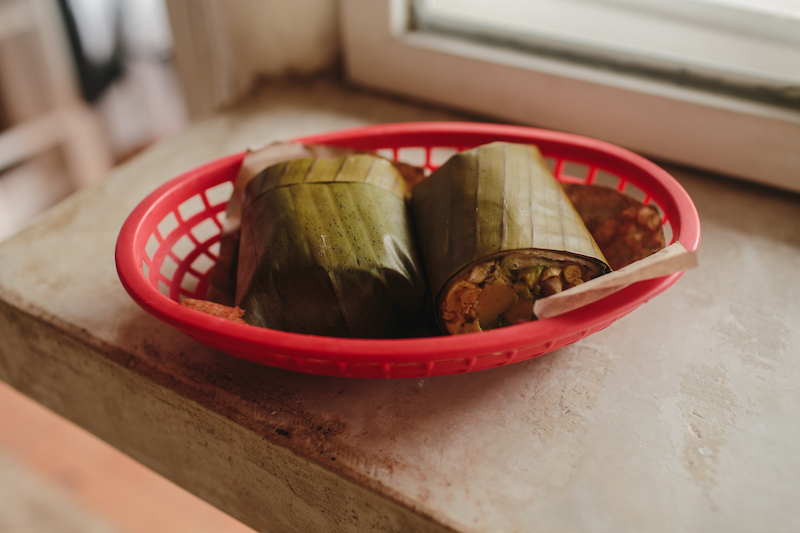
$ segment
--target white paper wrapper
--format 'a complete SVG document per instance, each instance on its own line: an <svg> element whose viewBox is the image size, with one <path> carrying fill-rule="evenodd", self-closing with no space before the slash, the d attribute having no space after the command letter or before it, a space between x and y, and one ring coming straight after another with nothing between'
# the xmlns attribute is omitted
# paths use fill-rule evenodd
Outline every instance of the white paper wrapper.
<svg viewBox="0 0 800 533"><path fill-rule="evenodd" d="M657 252L618 270L591 280L580 285L554 295L539 299L534 302L534 313L537 318L541 319L559 315L597 301L638 281L655 278L698 267L697 253L687 251L680 242L676 242Z"/></svg>

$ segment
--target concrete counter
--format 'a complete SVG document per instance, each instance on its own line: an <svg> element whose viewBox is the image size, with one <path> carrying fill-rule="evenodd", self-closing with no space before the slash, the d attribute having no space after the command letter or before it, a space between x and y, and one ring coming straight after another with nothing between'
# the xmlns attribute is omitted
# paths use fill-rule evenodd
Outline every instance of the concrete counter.
<svg viewBox="0 0 800 533"><path fill-rule="evenodd" d="M68 198L19 234L0 244L0 379L85 428L164 476L259 531L457 531L462 532L605 531L795 531L800 529L800 353L800 196L668 166L692 197L702 218L701 268L686 273L673 287L601 332L548 355L488 371L445 377L403 380L352 380L299 374L257 365L205 348L140 310L120 285L114 265L114 242L125 217L141 199L166 180L195 166L254 144L371 123L465 118L353 91L326 79L303 84L281 83L266 86L249 100L158 145L115 170L105 182Z"/></svg>

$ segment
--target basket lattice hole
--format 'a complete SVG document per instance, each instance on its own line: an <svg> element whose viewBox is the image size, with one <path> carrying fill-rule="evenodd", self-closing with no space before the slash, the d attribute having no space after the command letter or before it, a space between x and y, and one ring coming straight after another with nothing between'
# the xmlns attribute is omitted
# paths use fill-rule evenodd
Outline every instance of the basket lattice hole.
<svg viewBox="0 0 800 533"><path fill-rule="evenodd" d="M195 248L195 243L186 235L182 235L176 242L173 246L171 250L173 254L181 260L185 259Z"/></svg>
<svg viewBox="0 0 800 533"><path fill-rule="evenodd" d="M212 258L205 254L201 254L192 262L191 267L194 271L200 274L205 274L214 266L215 262Z"/></svg>
<svg viewBox="0 0 800 533"><path fill-rule="evenodd" d="M164 259L160 269L160 273L166 278L170 280L174 279L175 272L177 271L178 265L171 257L167 256Z"/></svg>
<svg viewBox="0 0 800 533"><path fill-rule="evenodd" d="M203 221L192 228L191 231L192 235L196 238L198 242L204 242L218 235L220 232L219 226L215 223L213 218L208 218Z"/></svg>
<svg viewBox="0 0 800 533"><path fill-rule="evenodd" d="M209 255L216 259L220 256L219 255L221 245L222 244L218 241L209 246L207 250L206 250Z"/></svg>
<svg viewBox="0 0 800 533"><path fill-rule="evenodd" d="M178 212L183 220L188 220L193 216L205 210L205 204L198 193L182 203L178 207Z"/></svg>
<svg viewBox="0 0 800 533"><path fill-rule="evenodd" d="M561 175L562 181L579 182L585 182L588 175L589 167L586 165L566 160L561 170ZM573 178L575 179L568 179Z"/></svg>
<svg viewBox="0 0 800 533"><path fill-rule="evenodd" d="M667 220L663 225L664 234L665 238L665 243L669 244L673 243L674 235L671 223Z"/></svg>
<svg viewBox="0 0 800 533"><path fill-rule="evenodd" d="M169 213L157 226L159 233L164 240L167 236L179 226L178 220L174 213Z"/></svg>
<svg viewBox="0 0 800 533"><path fill-rule="evenodd" d="M142 271L145 278L149 280L149 267L146 261L142 260Z"/></svg>
<svg viewBox="0 0 800 533"><path fill-rule="evenodd" d="M644 202L647 196L645 192L634 184L627 182L624 188L623 193L631 197L640 202Z"/></svg>
<svg viewBox="0 0 800 533"><path fill-rule="evenodd" d="M200 279L187 271L183 277L181 281L180 287L186 291L191 293L195 292L198 286Z"/></svg>
<svg viewBox="0 0 800 533"><path fill-rule="evenodd" d="M161 280L159 280L158 285L159 292L165 296L169 297L170 295L170 287L165 283Z"/></svg>
<svg viewBox="0 0 800 533"><path fill-rule="evenodd" d="M227 218L227 213L224 211L219 211L221 212L217 213L216 217L220 225L220 226L224 226L226 218Z"/></svg>
<svg viewBox="0 0 800 533"><path fill-rule="evenodd" d="M145 251L148 257L148 258L152 260L154 256L160 245L158 239L155 234L151 234L145 246Z"/></svg>
<svg viewBox="0 0 800 533"><path fill-rule="evenodd" d="M427 152L425 148L419 147L408 147L399 149L397 155L397 160L412 165L422 167L426 165Z"/></svg>
<svg viewBox="0 0 800 533"><path fill-rule="evenodd" d="M432 169L436 169L447 161L451 157L457 153L456 148L440 147L432 147L430 155L430 164Z"/></svg>
<svg viewBox="0 0 800 533"><path fill-rule="evenodd" d="M387 159L392 160L394 159L394 150L390 148L382 148L384 149L379 149L375 151L375 154L381 157L383 157Z"/></svg>
<svg viewBox="0 0 800 533"><path fill-rule="evenodd" d="M205 194L209 204L213 206L226 202L230 199L233 188L233 183L229 181L226 181L210 188L206 190Z"/></svg>
<svg viewBox="0 0 800 533"><path fill-rule="evenodd" d="M665 213L659 204L654 201L650 200L646 205L648 205L653 208L657 210L662 221L662 223L666 223Z"/></svg>
<svg viewBox="0 0 800 533"><path fill-rule="evenodd" d="M594 182L595 185L603 186L612 188L617 189L619 186L621 181L620 177L602 170L599 170L596 174Z"/></svg>

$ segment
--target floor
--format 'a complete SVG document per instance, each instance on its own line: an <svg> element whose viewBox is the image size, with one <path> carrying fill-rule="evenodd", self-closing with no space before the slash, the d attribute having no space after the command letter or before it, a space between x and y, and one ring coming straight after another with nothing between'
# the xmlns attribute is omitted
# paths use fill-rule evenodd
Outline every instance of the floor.
<svg viewBox="0 0 800 533"><path fill-rule="evenodd" d="M220 532L243 533L252 530L141 465L85 431L27 398L4 383L0 382L0 516L0 530L4 533L69 533L73 532L100 533Z"/></svg>

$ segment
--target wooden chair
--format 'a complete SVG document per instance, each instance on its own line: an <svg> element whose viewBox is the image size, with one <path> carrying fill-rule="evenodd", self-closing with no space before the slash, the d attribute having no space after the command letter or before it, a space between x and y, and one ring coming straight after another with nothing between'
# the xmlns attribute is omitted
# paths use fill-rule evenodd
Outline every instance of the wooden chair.
<svg viewBox="0 0 800 533"><path fill-rule="evenodd" d="M30 42L35 43L38 62L43 67L37 71L41 88L30 87L31 74L23 75L21 71L35 67L22 60L6 62L1 89L10 120L10 126L0 133L0 172L54 148L62 149L66 174L73 189L97 181L105 176L112 166L112 154L96 114L81 97L63 21L54 0L8 0L0 3L0 46L27 35L31 37ZM18 100L25 100L28 91L43 88L47 100L45 109L33 110Z"/></svg>

